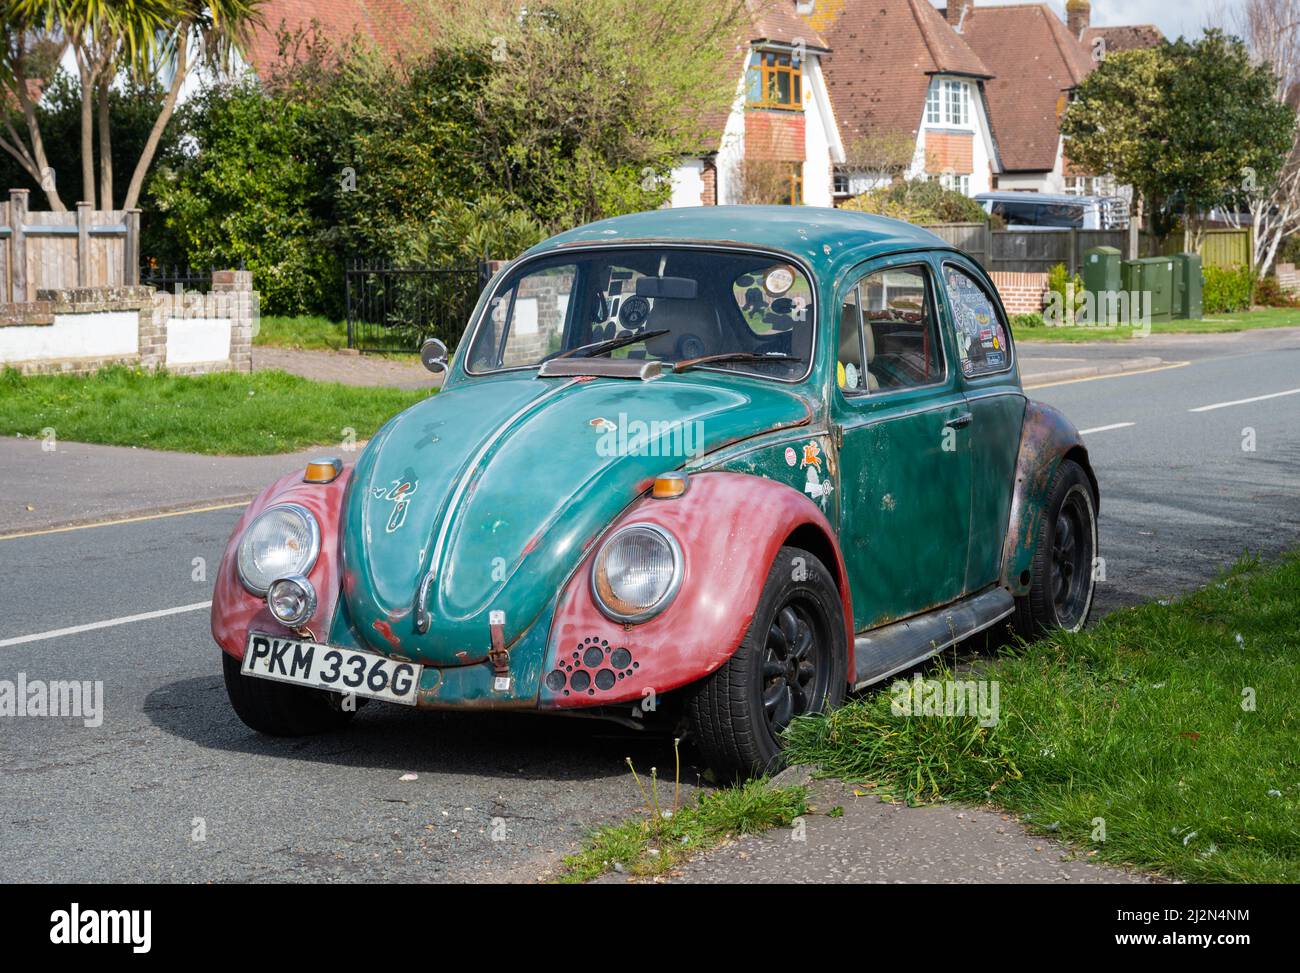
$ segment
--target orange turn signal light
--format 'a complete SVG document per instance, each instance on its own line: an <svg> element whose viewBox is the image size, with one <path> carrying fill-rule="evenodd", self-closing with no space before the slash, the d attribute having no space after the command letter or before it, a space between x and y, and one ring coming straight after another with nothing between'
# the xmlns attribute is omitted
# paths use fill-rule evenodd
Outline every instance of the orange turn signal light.
<svg viewBox="0 0 1300 973"><path fill-rule="evenodd" d="M664 499L680 497L686 492L688 485L688 476L684 473L678 472L663 473L655 478L652 491L652 497L656 499Z"/></svg>
<svg viewBox="0 0 1300 973"><path fill-rule="evenodd" d="M342 466L341 460L335 457L319 457L311 460L307 465L303 481L309 483L318 483L323 484L332 482L341 474Z"/></svg>

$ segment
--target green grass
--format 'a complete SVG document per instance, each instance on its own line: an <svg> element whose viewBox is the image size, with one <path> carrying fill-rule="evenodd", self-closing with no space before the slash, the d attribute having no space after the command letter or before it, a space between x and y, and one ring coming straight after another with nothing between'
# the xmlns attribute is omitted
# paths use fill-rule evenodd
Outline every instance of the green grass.
<svg viewBox="0 0 1300 973"><path fill-rule="evenodd" d="M258 331L253 341L253 345L309 350L337 350L347 347L347 331L345 322L335 322L323 316L265 316L260 318Z"/></svg>
<svg viewBox="0 0 1300 973"><path fill-rule="evenodd" d="M1208 315L1203 320L1182 320L1167 322L1152 322L1151 334L1173 334L1177 333L1200 334L1237 332L1246 330L1300 326L1300 308L1267 308L1253 311ZM1013 322L1013 335L1017 341L1037 341L1070 343L1126 340L1132 338L1134 329L1130 327L1108 328L1077 326L1073 327L1025 326Z"/></svg>
<svg viewBox="0 0 1300 973"><path fill-rule="evenodd" d="M699 795L697 802L675 810L666 793L661 804L656 781L652 777L648 794L638 777L647 804L644 815L599 829L589 836L581 851L565 858L558 882L571 883L585 882L612 870L638 877L664 875L686 859L715 846L733 835L754 833L791 825L795 818L808 812L805 787L772 788L765 779L750 781L741 786Z"/></svg>
<svg viewBox="0 0 1300 973"><path fill-rule="evenodd" d="M61 440L212 454L254 455L290 452L324 444L339 444L352 429L357 441L370 437L386 419L426 396L427 392L315 382L278 371L180 376L114 366L88 376L57 375L23 376L11 369L0 374L0 435L41 436L48 427Z"/></svg>
<svg viewBox="0 0 1300 973"><path fill-rule="evenodd" d="M789 731L792 761L819 763L826 774L871 783L912 802L942 799L998 805L1023 816L1031 828L1073 842L1096 860L1135 865L1187 880L1215 882L1300 882L1300 551L1269 567L1244 558L1220 580L1169 605L1153 603L1115 613L1082 634L1056 634L984 664L975 676L1000 682L1000 721L985 729L972 717L904 717L891 714L891 687L825 717L799 721ZM1104 819L1105 841L1094 840L1097 819ZM1242 709L1249 691L1256 708Z"/></svg>

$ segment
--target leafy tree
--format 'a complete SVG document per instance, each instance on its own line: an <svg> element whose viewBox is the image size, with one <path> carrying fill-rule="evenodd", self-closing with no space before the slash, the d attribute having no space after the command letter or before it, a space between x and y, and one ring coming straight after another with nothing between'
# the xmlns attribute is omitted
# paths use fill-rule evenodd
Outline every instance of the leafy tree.
<svg viewBox="0 0 1300 973"><path fill-rule="evenodd" d="M1155 49L1110 54L1082 83L1061 124L1071 161L1133 185L1150 211L1158 234L1167 231L1178 206L1201 232L1200 217L1214 207L1237 205L1246 182L1273 180L1291 147L1295 115L1273 97L1278 81L1267 65L1253 63L1243 42L1212 28L1196 41L1181 40Z"/></svg>
<svg viewBox="0 0 1300 973"><path fill-rule="evenodd" d="M151 192L161 217L180 252L195 264L233 265L242 262L252 272L266 313L339 312L341 270L338 254L325 237L328 225L317 209L323 174L311 149L316 143L316 109L307 102L270 96L254 82L246 81L212 88L182 108L180 122L199 149L198 154L160 168L151 181Z"/></svg>
<svg viewBox="0 0 1300 973"><path fill-rule="evenodd" d="M691 0L547 0L524 7L510 0L455 0L437 5L448 12L448 31L441 45L487 57L491 72L474 96L474 116L483 158L498 192L520 199L538 219L549 225L571 225L633 209L652 208L666 201L671 190L664 176L681 156L696 154L708 131L707 119L727 110L735 97L740 63L738 52L750 17L744 0L719 0L706 4Z"/></svg>
<svg viewBox="0 0 1300 973"><path fill-rule="evenodd" d="M27 133L21 137L12 118L6 118L6 139L0 139L0 146L21 164L30 177L41 185L53 210L67 209L57 189L58 174L49 163L48 141L40 127L36 91L66 49L73 52L80 86L79 125L81 185L84 198L95 204L95 117L98 113L99 199L108 207L114 197L110 88L121 73L139 81L170 71L171 81L134 166L124 198L124 208L135 207L176 105L179 92L194 64L200 60L217 70L229 67L234 52L245 44L250 30L262 21L258 8L264 0L0 0L0 84L21 112Z"/></svg>

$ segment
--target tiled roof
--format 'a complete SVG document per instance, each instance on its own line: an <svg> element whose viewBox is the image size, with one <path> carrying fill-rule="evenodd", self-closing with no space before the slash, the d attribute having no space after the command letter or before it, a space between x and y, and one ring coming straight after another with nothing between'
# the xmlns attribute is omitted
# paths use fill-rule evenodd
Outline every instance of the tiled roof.
<svg viewBox="0 0 1300 973"><path fill-rule="evenodd" d="M844 0L821 26L832 52L824 58L825 71L842 136L847 143L863 135L902 133L913 137L920 123L931 74L946 73L988 78L993 73L927 0Z"/></svg>
<svg viewBox="0 0 1300 973"><path fill-rule="evenodd" d="M1047 171L1054 167L1059 140L1059 123L1069 90L1083 80L1093 66L1087 47L1076 40L1052 9L1044 4L973 7L968 11L961 35L995 75L985 86L991 124L1004 170L1010 171Z"/></svg>
<svg viewBox="0 0 1300 973"><path fill-rule="evenodd" d="M766 41L794 45L801 39L808 48L827 49L826 39L795 11L795 0L745 0L751 12L753 31L749 41Z"/></svg>
<svg viewBox="0 0 1300 973"><path fill-rule="evenodd" d="M336 43L347 40L354 32L391 54L400 50L419 20L420 0L267 0L260 8L265 25L253 33L245 58L258 75L267 75L279 59L278 35L282 28L292 33L300 30L311 31L314 21L320 35Z"/></svg>
<svg viewBox="0 0 1300 973"><path fill-rule="evenodd" d="M1105 41L1105 51L1114 52L1135 49L1157 47L1166 40L1161 31L1155 25L1139 25L1103 27L1088 27L1082 32L1082 42L1087 50L1091 51L1095 40L1100 37Z"/></svg>

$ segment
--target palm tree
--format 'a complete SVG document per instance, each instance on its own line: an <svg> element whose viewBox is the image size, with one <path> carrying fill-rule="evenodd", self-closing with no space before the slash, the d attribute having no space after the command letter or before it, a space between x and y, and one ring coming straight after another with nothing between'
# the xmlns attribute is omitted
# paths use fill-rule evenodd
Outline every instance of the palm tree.
<svg viewBox="0 0 1300 973"><path fill-rule="evenodd" d="M149 49L152 66L157 73L167 66L173 69L172 79L162 107L139 158L126 193L124 209L135 208L164 130L173 113L181 87L194 64L204 64L217 71L229 70L237 54L245 49L252 30L264 23L260 8L263 0L172 0L178 11L161 42Z"/></svg>
<svg viewBox="0 0 1300 973"><path fill-rule="evenodd" d="M95 203L95 115L98 108L100 166L99 203L105 210L114 207L109 90L120 71L139 77L172 75L162 107L134 169L123 208L135 208L162 135L175 110L178 94L194 65L201 62L216 70L227 70L255 27L263 23L258 0L0 0L0 83L23 111L29 135L24 141L6 118L7 139L0 137L0 146L14 156L43 188L53 210L66 210L56 188L46 157L30 87L34 81L30 68L34 46L42 40L56 47L55 64L69 48L74 53L81 89L81 164L84 200Z"/></svg>

